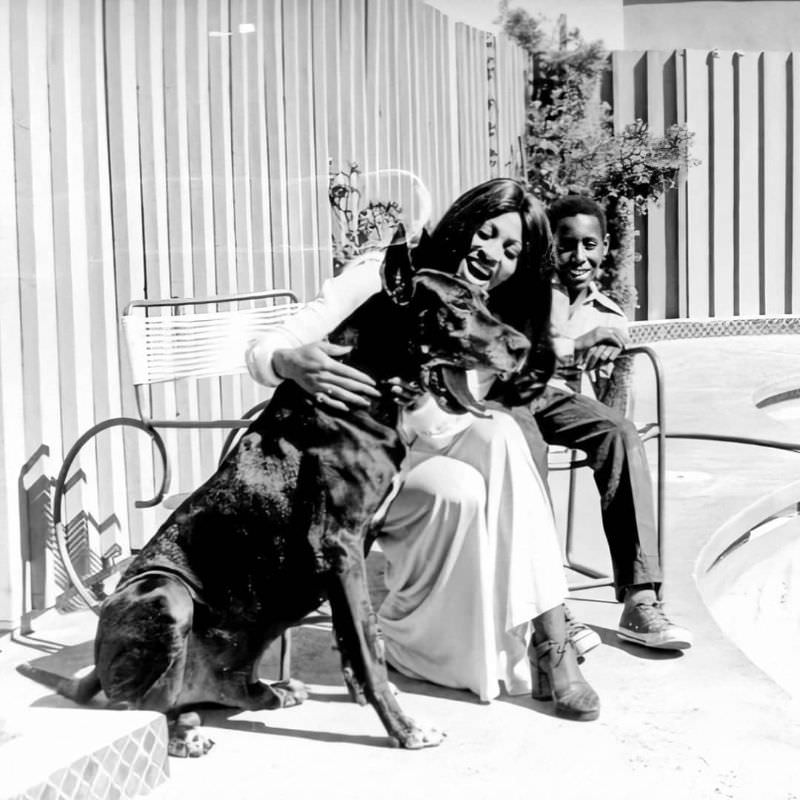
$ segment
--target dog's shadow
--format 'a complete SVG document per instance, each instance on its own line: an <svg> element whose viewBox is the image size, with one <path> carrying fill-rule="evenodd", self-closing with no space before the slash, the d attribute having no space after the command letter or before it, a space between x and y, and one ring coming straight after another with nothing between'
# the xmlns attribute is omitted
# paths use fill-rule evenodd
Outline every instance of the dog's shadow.
<svg viewBox="0 0 800 800"><path fill-rule="evenodd" d="M83 675L91 668L94 662L94 638L78 644L60 647L57 651L46 654L28 661L30 665L61 676L68 677ZM40 708L75 708L74 702L55 693L49 693L31 702L31 707ZM91 700L84 708L100 710L107 707L107 700L101 692Z"/></svg>
<svg viewBox="0 0 800 800"><path fill-rule="evenodd" d="M221 729L246 733L252 733L328 743L349 744L371 747L385 748L392 742L388 736L376 736L296 728L281 727L271 724L275 717L265 716L257 720L236 718L242 713L239 709L221 708L206 709L202 713L204 727Z"/></svg>

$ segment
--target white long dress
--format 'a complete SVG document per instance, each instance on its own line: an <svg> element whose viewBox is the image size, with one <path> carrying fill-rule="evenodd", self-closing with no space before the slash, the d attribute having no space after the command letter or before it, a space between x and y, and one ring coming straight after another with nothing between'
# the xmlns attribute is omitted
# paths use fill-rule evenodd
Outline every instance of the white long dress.
<svg viewBox="0 0 800 800"><path fill-rule="evenodd" d="M389 662L402 673L453 688L468 689L486 702L499 694L501 680L510 695L530 691L530 678L526 652L531 618L562 603L567 591L552 513L542 481L520 428L510 415L493 411L489 418L447 414L429 397L418 410L403 414L402 428L410 444L401 475L401 489L385 512L380 543L386 558L386 582L389 592L378 612ZM353 264L338 277L325 282L321 295L281 327L251 345L247 358L252 377L270 387L281 381L271 368L271 356L277 348L298 346L320 340L381 287L379 259L369 257ZM476 394L488 391L487 382L473 378Z"/></svg>

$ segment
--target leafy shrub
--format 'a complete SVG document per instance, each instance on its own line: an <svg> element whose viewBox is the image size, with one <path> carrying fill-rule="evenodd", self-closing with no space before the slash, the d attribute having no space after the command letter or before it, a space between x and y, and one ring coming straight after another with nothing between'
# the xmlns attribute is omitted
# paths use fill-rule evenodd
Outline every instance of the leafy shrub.
<svg viewBox="0 0 800 800"><path fill-rule="evenodd" d="M534 17L522 9L513 9L503 0L498 20L505 34L529 52L533 66L526 136L526 169L524 177L533 193L547 204L566 194L588 194L606 207L611 237L611 254L605 265L600 287L630 314L636 303L633 282L633 263L636 258L633 225L634 213L646 214L650 203L661 200L665 192L677 186L686 169L694 163L689 154L692 136L685 125L672 125L662 136L654 135L640 119L614 132L612 107L601 99L601 82L609 67L609 56L601 41L586 42L577 29L548 33L544 17Z"/></svg>

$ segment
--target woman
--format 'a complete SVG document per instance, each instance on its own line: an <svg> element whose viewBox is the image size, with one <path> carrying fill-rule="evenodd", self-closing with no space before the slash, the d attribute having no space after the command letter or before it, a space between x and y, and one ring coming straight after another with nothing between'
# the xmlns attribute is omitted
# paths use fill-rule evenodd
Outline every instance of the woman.
<svg viewBox="0 0 800 800"><path fill-rule="evenodd" d="M381 546L385 555L388 594L378 613L389 662L403 674L456 688L467 688L486 701L498 696L500 680L511 695L531 691L537 699L555 699L557 713L575 719L595 719L600 711L597 696L580 674L575 653L568 641L563 599L567 592L552 514L545 489L522 431L511 415L495 408L486 418L447 414L430 395L416 396L413 388L398 384L393 388L404 410L401 425L409 447L399 492L389 505L382 522ZM459 197L439 222L428 243L415 252L415 263L453 272L487 289L490 310L540 345L546 341L550 304L551 238L543 207L515 181L498 178L475 187ZM344 410L378 394L371 377L335 360L347 350L319 340L380 288L380 254L362 257L325 285L320 296L278 330L253 343L247 356L253 378L271 387L284 378L293 380L324 404ZM471 374L473 395L529 398L547 376L537 374L536 365L546 348L534 347L525 374L511 386L499 387L492 375Z"/></svg>

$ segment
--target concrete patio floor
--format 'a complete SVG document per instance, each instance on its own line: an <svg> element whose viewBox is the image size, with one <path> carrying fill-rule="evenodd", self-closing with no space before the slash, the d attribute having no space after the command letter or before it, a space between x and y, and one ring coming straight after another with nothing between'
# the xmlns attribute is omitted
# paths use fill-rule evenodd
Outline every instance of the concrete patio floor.
<svg viewBox="0 0 800 800"><path fill-rule="evenodd" d="M205 759L168 761L169 777L150 796L156 800L175 798L494 798L719 798L789 800L800 799L800 718L797 701L733 645L709 613L694 578L700 562L707 563L718 531L735 531L737 514L745 524L748 506L800 478L799 454L744 445L672 440L667 445L665 596L671 617L694 630L696 645L685 653L661 653L621 643L614 633L620 610L609 587L572 593L568 601L577 615L598 630L605 645L590 654L583 671L603 700L599 721L579 724L554 717L550 705L519 696L481 705L470 693L449 690L392 674L407 712L448 732L440 748L408 753L391 747L373 710L350 704L343 687L329 628L323 624L302 627L294 634L293 676L307 682L311 698L301 707L275 712L241 712L216 708L205 713L206 730L217 744ZM800 337L783 335L665 342L655 345L666 370L667 430L703 431L800 442L800 423L779 422L755 406L754 398L771 385L800 384ZM43 763L68 743L106 729L114 736L121 717L133 720L134 712L84 711L15 673L15 665L26 660L67 675L90 663L95 616L87 610L64 615L49 611L34 622L34 634L0 638L0 714L11 729L39 713L39 719L17 738L28 740L9 762L0 743L0 798L12 797L10 776L26 769L25 757ZM609 560L597 523L596 502L582 502L578 523L581 561L604 568ZM637 382L636 419L646 420L652 404L652 390L643 368ZM379 591L380 553L369 557L375 592ZM555 506L563 508L563 477L554 477ZM775 637L776 658L799 644ZM275 653L261 665L264 678L276 675ZM589 474L581 477L581 499L592 494Z"/></svg>

